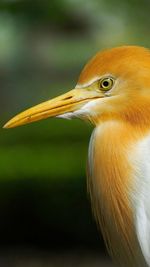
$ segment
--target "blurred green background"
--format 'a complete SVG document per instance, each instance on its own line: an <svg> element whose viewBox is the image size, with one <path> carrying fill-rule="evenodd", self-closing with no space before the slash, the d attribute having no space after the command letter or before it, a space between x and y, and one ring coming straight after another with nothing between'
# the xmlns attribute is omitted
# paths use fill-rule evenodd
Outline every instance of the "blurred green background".
<svg viewBox="0 0 150 267"><path fill-rule="evenodd" d="M83 267L112 266L106 255L103 242L92 216L89 200L86 191L86 176L85 171L89 139L93 128L78 120L68 121L57 119L50 119L33 124L10 130L0 130L0 266L21 267L27 266L36 267L44 267L48 266L59 267ZM19 0L0 0L0 99L1 128L6 121L12 116L26 108L64 92L74 87L81 69L91 56L101 49L126 44L140 45L149 47L150 11L150 1L128 0L124 1L114 0L45 0L41 1Z"/></svg>

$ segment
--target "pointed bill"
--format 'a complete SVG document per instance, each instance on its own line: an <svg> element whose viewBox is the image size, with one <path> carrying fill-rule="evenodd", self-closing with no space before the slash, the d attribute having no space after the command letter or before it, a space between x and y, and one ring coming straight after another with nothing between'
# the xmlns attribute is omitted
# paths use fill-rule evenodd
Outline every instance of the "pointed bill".
<svg viewBox="0 0 150 267"><path fill-rule="evenodd" d="M85 89L74 89L62 95L55 98L42 103L30 108L25 111L14 117L4 125L4 128L12 128L26 124L40 120L45 119L49 117L53 117L61 115L69 112L73 112L79 109L86 103L93 99L98 98L98 94L93 93L89 91L84 88Z"/></svg>

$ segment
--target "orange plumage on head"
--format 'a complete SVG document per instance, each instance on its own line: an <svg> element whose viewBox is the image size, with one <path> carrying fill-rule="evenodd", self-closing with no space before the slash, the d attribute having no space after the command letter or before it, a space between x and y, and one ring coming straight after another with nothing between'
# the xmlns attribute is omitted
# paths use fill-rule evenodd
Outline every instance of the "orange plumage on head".
<svg viewBox="0 0 150 267"><path fill-rule="evenodd" d="M104 75L112 75L118 79L119 86L116 86L116 89L111 93L115 96L121 96L110 100L110 104L112 109L106 104L106 111L104 117L110 116L120 117L121 119L130 120L132 124L138 120L138 116L140 116L139 121L141 123L146 123L146 119L148 118L148 125L149 123L149 119L150 105L149 107L150 96L148 93L150 86L150 53L148 49L142 47L134 46L124 46L120 47L114 48L97 53L87 64L82 71L79 78L78 83L81 87L93 80L93 81L100 77ZM100 113L99 119L101 120L103 117ZM108 109L111 109L109 114Z"/></svg>
<svg viewBox="0 0 150 267"><path fill-rule="evenodd" d="M98 53L95 57L90 60L81 73L76 88L63 95L36 106L18 115L6 124L4 128L9 128L39 120L44 118L57 116L64 118L69 118L78 117L84 120L89 120L94 124L95 128L90 141L89 154L88 189L91 197L93 209L97 222L100 226L108 249L110 253L121 266L138 267L150 266L150 226L149 222L150 214L150 199L149 195L150 189L150 181L149 177L150 169L150 51L142 47L130 46L124 46L115 48Z"/></svg>

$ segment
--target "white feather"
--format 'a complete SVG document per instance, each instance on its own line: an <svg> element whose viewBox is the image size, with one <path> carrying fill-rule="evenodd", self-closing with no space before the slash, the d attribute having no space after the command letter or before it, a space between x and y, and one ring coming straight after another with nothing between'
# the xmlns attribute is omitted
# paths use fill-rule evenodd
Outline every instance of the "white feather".
<svg viewBox="0 0 150 267"><path fill-rule="evenodd" d="M137 235L143 254L148 265L150 266L150 136L145 137L140 143L138 143L136 148L134 151L134 155L132 154L134 161L133 163L135 167L135 186L136 190L132 195L132 201L135 214L135 224Z"/></svg>
<svg viewBox="0 0 150 267"><path fill-rule="evenodd" d="M95 99L97 100L92 100L87 103L84 105L78 110L71 112L69 112L56 116L57 118L70 119L75 118L79 118L88 116L89 113L91 117L91 114L92 116L93 111L92 107L96 105L99 100L100 99Z"/></svg>
<svg viewBox="0 0 150 267"><path fill-rule="evenodd" d="M56 116L58 118L68 119L72 119L73 117L73 112L69 112Z"/></svg>

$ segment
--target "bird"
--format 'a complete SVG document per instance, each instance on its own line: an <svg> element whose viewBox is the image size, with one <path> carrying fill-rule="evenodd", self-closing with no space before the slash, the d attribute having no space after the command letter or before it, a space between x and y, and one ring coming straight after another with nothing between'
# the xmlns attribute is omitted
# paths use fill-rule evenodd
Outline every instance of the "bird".
<svg viewBox="0 0 150 267"><path fill-rule="evenodd" d="M30 108L12 118L9 122L4 125L4 128L11 128L51 117L55 117L67 119L78 118L84 121L89 121L94 127L90 140L88 154L87 186L91 201L92 210L97 224L100 229L109 253L117 266L130 267L146 267L150 266L150 49L140 46L125 45L123 46L108 48L100 51L90 59L82 70L75 88L64 94Z"/></svg>

